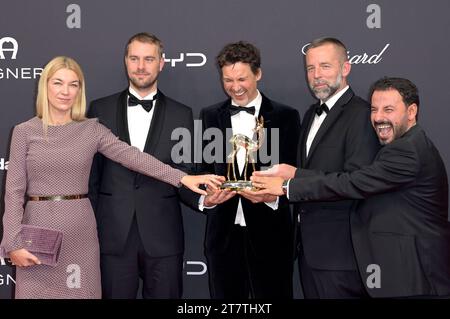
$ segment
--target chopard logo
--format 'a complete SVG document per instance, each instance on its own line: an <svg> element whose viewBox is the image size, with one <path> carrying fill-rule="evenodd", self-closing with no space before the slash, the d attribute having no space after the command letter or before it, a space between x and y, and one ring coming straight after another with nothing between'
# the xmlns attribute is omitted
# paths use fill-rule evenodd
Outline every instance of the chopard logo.
<svg viewBox="0 0 450 319"><path fill-rule="evenodd" d="M353 64L378 64L382 59L383 54L386 52L390 45L390 43L388 43L377 53L367 53L365 52L357 54L351 55L350 51L347 51L348 58L350 63ZM308 43L303 46L302 45L301 51L303 55L306 55L305 51L307 47L308 47L310 43Z"/></svg>

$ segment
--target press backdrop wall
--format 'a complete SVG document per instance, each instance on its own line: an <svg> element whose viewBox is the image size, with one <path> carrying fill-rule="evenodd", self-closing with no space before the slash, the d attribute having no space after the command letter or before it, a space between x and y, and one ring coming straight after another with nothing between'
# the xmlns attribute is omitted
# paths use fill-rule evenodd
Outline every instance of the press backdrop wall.
<svg viewBox="0 0 450 319"><path fill-rule="evenodd" d="M44 0L34 1L18 0L12 1L0 0L0 144L1 212L11 130L13 126L34 116L36 85L41 69L55 55L67 55L76 59L82 66L86 75L88 101L122 90L127 86L123 62L124 45L131 35L143 31L154 33L163 40L167 62L159 80L159 88L167 95L192 107L197 117L201 108L225 99L214 60L217 53L226 43L242 40L252 41L261 50L263 75L259 88L271 98L297 108L301 115L314 100L306 86L302 47L317 36L332 36L341 39L348 47L352 70L349 80L355 93L366 98L370 84L382 76L397 76L409 78L419 86L421 101L419 121L439 149L448 169L450 164L449 129L448 125L450 93L449 86L450 52L450 0L372 0L316 0L312 1L288 0L188 0L182 1L170 0L86 1ZM205 216L184 207L186 246L184 276L184 298L208 298L207 267L203 251ZM14 285L13 269L8 260L0 260L0 298L10 298ZM301 296L297 276L293 281L297 298Z"/></svg>

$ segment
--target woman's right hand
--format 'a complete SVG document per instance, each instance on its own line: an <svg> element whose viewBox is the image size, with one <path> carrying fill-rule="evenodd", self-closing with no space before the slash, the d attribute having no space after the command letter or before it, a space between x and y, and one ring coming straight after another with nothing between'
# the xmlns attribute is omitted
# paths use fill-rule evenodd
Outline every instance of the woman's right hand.
<svg viewBox="0 0 450 319"><path fill-rule="evenodd" d="M215 190L219 188L221 184L225 181L225 177L212 174L208 174L204 175L186 175L181 179L181 183L188 188L197 193L203 195L209 195L206 191L199 188L200 185L205 185Z"/></svg>
<svg viewBox="0 0 450 319"><path fill-rule="evenodd" d="M32 254L27 250L23 248L21 249L14 250L10 252L9 253L9 257L12 263L17 266L20 267L26 267L36 265L40 265L41 263L39 259L34 255Z"/></svg>

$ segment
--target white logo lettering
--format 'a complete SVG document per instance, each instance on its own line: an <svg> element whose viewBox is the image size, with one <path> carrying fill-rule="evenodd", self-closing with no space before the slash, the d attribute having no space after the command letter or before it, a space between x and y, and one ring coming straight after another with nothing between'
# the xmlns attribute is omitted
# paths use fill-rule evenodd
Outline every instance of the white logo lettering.
<svg viewBox="0 0 450 319"><path fill-rule="evenodd" d="M12 59L16 59L17 54L18 50L18 43L14 38L10 37L5 37L0 39L0 59L5 59L4 51L12 52L11 60ZM12 48L6 47L8 48L4 48L4 44L6 43L10 43L12 44Z"/></svg>
<svg viewBox="0 0 450 319"><path fill-rule="evenodd" d="M0 79L34 79L38 78L41 74L43 70L42 68L35 68L25 67L23 68L6 68L4 69L0 68Z"/></svg>
<svg viewBox="0 0 450 319"><path fill-rule="evenodd" d="M165 52L163 55L165 62L170 62L171 67L175 67L177 63L181 62L185 62L185 66L188 67L200 67L206 64L207 59L205 55L202 53L181 53L179 54L179 58L166 58ZM185 60L185 55L187 59Z"/></svg>
<svg viewBox="0 0 450 319"><path fill-rule="evenodd" d="M205 274L207 270L207 266L204 262L200 261L186 261L186 266L189 265L194 265L200 267L200 269L196 271L186 271L186 274L189 275L201 275Z"/></svg>
<svg viewBox="0 0 450 319"><path fill-rule="evenodd" d="M6 277L6 279L4 275L0 274L0 286L6 285L7 286L11 285L11 283L14 283L15 285L15 281L14 279L11 275L7 274Z"/></svg>
<svg viewBox="0 0 450 319"><path fill-rule="evenodd" d="M186 53L186 56L189 57L196 57L201 59L201 62L195 62L197 63L190 62L192 63L186 63L186 67L200 67L206 64L207 59L205 55L202 53ZM194 58L193 60L195 60Z"/></svg>
<svg viewBox="0 0 450 319"><path fill-rule="evenodd" d="M384 47L379 53L370 55L370 57L368 53L357 54L353 56L350 55L350 51L347 51L349 62L352 64L377 64L382 60L382 56L391 44L387 43ZM310 43L306 43L301 49L301 51L305 56L305 52Z"/></svg>
<svg viewBox="0 0 450 319"><path fill-rule="evenodd" d="M382 57L381 57L390 45L389 43L385 45L385 46L381 51L381 52L377 54L373 54L373 55L369 57L367 53L363 53L362 55L355 55L352 57L349 56L349 62L352 64L378 64L382 59Z"/></svg>
<svg viewBox="0 0 450 319"><path fill-rule="evenodd" d="M10 265L11 264L10 260L5 258L0 257L0 266L5 266L9 263L7 262L8 260Z"/></svg>

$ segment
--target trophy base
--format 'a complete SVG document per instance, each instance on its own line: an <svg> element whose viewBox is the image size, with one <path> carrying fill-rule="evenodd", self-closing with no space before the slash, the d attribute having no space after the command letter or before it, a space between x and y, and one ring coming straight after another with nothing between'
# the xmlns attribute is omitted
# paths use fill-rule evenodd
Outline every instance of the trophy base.
<svg viewBox="0 0 450 319"><path fill-rule="evenodd" d="M220 189L225 190L238 191L246 189L254 190L257 188L254 188L251 181L247 181L239 180L237 181L227 181L223 183L220 187Z"/></svg>

